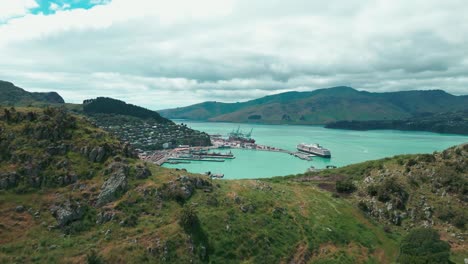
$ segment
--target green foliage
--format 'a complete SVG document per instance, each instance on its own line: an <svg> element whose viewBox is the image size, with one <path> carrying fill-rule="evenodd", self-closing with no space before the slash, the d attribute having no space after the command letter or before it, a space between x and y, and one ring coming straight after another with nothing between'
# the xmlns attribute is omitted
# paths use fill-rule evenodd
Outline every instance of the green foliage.
<svg viewBox="0 0 468 264"><path fill-rule="evenodd" d="M181 226L185 229L190 230L197 225L199 220L198 219L197 213L194 207L190 205L185 205L182 209L180 216L179 222Z"/></svg>
<svg viewBox="0 0 468 264"><path fill-rule="evenodd" d="M468 218L468 213L464 210L455 208L451 206L440 206L437 210L437 217L442 220L451 223L460 229L464 229Z"/></svg>
<svg viewBox="0 0 468 264"><path fill-rule="evenodd" d="M354 184L351 180L340 180L336 182L336 191L340 193L351 193L355 191L356 190L356 186Z"/></svg>
<svg viewBox="0 0 468 264"><path fill-rule="evenodd" d="M89 264L103 264L106 262L95 252L97 251L93 250L86 256L86 263Z"/></svg>
<svg viewBox="0 0 468 264"><path fill-rule="evenodd" d="M439 234L435 230L431 229L420 228L411 230L407 236L403 238L400 248L400 255L398 259L399 263L406 264L439 264L450 263L449 259L450 253L450 247L447 242L440 240Z"/></svg>
<svg viewBox="0 0 468 264"><path fill-rule="evenodd" d="M368 186L367 190L368 194L372 196L376 196L379 201L383 202L387 202L391 201L398 209L404 209L409 196L408 194L401 184L394 178L388 178L381 183Z"/></svg>

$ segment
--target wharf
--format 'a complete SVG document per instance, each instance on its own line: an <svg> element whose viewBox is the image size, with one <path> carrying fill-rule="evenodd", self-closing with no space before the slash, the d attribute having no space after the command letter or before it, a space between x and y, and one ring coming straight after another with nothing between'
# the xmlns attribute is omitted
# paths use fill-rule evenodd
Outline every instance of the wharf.
<svg viewBox="0 0 468 264"><path fill-rule="evenodd" d="M225 160L223 159L209 159L199 158L201 159L195 158L178 158L172 157L167 159L170 161L198 161L215 162L225 162Z"/></svg>

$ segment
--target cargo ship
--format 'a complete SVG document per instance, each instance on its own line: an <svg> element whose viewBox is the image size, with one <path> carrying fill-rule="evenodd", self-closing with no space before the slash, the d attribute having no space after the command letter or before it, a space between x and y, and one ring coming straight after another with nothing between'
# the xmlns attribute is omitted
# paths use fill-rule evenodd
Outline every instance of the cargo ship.
<svg viewBox="0 0 468 264"><path fill-rule="evenodd" d="M318 144L306 144L302 143L298 145L297 144L297 149L302 152L304 152L316 155L322 157L329 158L331 157L331 153L329 149L324 148Z"/></svg>

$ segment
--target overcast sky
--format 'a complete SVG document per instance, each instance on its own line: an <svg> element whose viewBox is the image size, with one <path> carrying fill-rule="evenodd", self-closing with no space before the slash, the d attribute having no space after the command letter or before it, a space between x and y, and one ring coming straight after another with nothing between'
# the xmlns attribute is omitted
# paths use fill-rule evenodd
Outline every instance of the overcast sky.
<svg viewBox="0 0 468 264"><path fill-rule="evenodd" d="M0 79L10 81L29 91L57 91L69 102L78 103L85 99L100 96L108 96L153 109L161 109L208 101L236 102L291 90L303 91L342 85L374 92L420 89L441 89L454 94L468 94L468 2L464 0L368 0L319 0L169 0L0 0Z"/></svg>

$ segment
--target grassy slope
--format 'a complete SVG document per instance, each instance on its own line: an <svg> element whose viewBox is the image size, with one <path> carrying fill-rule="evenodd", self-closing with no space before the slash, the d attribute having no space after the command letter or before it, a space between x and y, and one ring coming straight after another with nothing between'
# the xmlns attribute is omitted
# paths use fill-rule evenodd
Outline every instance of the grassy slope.
<svg viewBox="0 0 468 264"><path fill-rule="evenodd" d="M272 182L284 182L295 181L306 182L313 185L336 193L335 186L337 181L351 180L358 189L351 194L340 194L357 208L364 204L372 210L364 210L366 215L392 231L400 232L421 226L430 225L439 231L443 239L448 241L452 248L452 260L461 264L468 253L468 244L466 240L466 230L468 223L467 201L468 171L468 144L450 148L439 153L414 155L402 155L373 161L369 161L336 169L319 172L271 179ZM386 202L379 201L378 196L369 195L369 186L384 186L386 180L397 183L409 196L403 208L396 209L394 200L395 194L390 193L390 201ZM395 211L399 214L406 213L408 217L403 217L400 225L395 225L392 221ZM430 208L431 216L426 215L424 208ZM389 203L393 203L393 208L388 210ZM460 223L465 223L464 228Z"/></svg>
<svg viewBox="0 0 468 264"><path fill-rule="evenodd" d="M94 207L94 202L106 177L102 170L112 161L112 157L104 163L91 163L74 153L67 153L69 160L79 168L87 169L92 167L96 172L92 178L81 177L77 184L59 187L43 187L28 190L15 188L0 191L0 262L48 262L83 263L92 250L96 250L99 257L112 263L139 262L186 263L190 261L220 263L295 263L391 263L397 257L400 234L405 233L406 226L392 228L392 233L383 232L383 227L387 222L372 218L357 208L360 191L347 198L337 198L314 181L297 182L298 176L259 180L213 181L212 193L198 188L189 199L176 200L161 196L170 182L177 182L178 176L205 177L180 171L151 166L152 176L147 179L129 178L129 189L121 197L101 208ZM64 199L76 200L86 205L87 211L83 218L70 224L75 227L73 232L67 232L55 227L56 221L50 213L50 207ZM381 168L401 168L398 159L405 164L412 156L364 163L329 171L322 174L344 174L358 182L369 174L377 176ZM77 118L78 126L72 132L74 145L92 145L104 141L110 144L118 144L104 132L92 127L84 120ZM186 207L192 205L199 221L189 229L183 227L178 223ZM116 215L114 220L101 224L96 224L98 212L113 211ZM466 253L466 247L463 243L455 252L455 260ZM136 217L135 225L120 225L121 220L126 220ZM422 186L420 191L426 193L430 201L438 201L437 196L431 195ZM14 212L17 205L24 205L26 212ZM22 124L9 126L2 124L5 129L19 129ZM141 162L127 157L129 167ZM1 163L0 169L5 170L11 164ZM19 144L18 148L25 148L30 144ZM39 155L37 150L30 155ZM320 182L331 183L326 179ZM21 137L20 129L16 134Z"/></svg>
<svg viewBox="0 0 468 264"><path fill-rule="evenodd" d="M69 187L41 191L36 193L18 195L11 191L4 191L0 197L0 205L2 218L0 254L0 261L53 262L61 260L68 262L82 262L91 249L96 249L102 257L111 262L163 262L163 256L168 263L187 263L190 259L200 263L196 253L201 250L197 242L207 245L209 260L215 263L237 263L241 261L245 263L271 263L305 259L319 263L389 263L395 258L397 251L397 240L390 238L382 230L344 200L332 198L329 194L311 185L295 183L267 183L253 180L231 181L219 181L219 185L213 193L197 192L187 203L194 205L200 220L200 229L190 238L177 222L182 208L180 204L174 201L166 201L160 210L150 198L143 198L142 190L156 188L181 173L153 166L153 176L148 180L133 181L130 191L109 207L136 202L129 207L121 207L123 212L132 211L143 212L139 218L138 225L134 227L122 227L114 221L101 225L96 225L87 231L72 235L65 235L59 230L47 231L47 226L54 224L55 220L47 211L49 205L59 193L78 197L83 194ZM42 212L41 217L36 219L28 213L16 213L12 211L18 203ZM168 247L169 254L150 254L147 249L154 246L158 239ZM89 185L98 188L103 180L99 178L83 182ZM245 213L240 210L241 205L253 205L256 209L252 212ZM284 212L273 218L273 210L278 207L285 208ZM190 239L194 242L194 254L189 249ZM104 234L108 229L112 230L108 237Z"/></svg>

